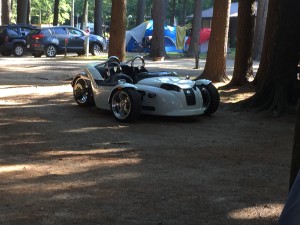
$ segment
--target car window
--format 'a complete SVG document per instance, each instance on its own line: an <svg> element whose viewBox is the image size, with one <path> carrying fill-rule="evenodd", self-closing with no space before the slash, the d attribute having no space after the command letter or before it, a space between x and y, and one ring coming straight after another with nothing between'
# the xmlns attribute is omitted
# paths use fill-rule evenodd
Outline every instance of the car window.
<svg viewBox="0 0 300 225"><path fill-rule="evenodd" d="M68 28L70 35L75 36L84 36L84 33L81 31L76 29L70 28Z"/></svg>
<svg viewBox="0 0 300 225"><path fill-rule="evenodd" d="M21 34L26 36L27 35L28 35L31 29L22 27L20 28L21 30Z"/></svg>
<svg viewBox="0 0 300 225"><path fill-rule="evenodd" d="M13 27L7 30L8 36L13 37L19 37L20 36L18 30L18 28L17 27Z"/></svg>
<svg viewBox="0 0 300 225"><path fill-rule="evenodd" d="M57 27L58 28L53 28L55 34L67 34L67 32L65 28Z"/></svg>
<svg viewBox="0 0 300 225"><path fill-rule="evenodd" d="M30 31L29 34L32 35L38 34L40 31L40 29L34 29Z"/></svg>

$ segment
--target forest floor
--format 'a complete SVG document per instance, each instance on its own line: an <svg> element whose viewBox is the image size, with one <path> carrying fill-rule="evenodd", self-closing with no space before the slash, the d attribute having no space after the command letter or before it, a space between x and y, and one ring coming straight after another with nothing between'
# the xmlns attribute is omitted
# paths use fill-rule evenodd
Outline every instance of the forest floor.
<svg viewBox="0 0 300 225"><path fill-rule="evenodd" d="M79 108L73 99L70 81L90 60L59 56L55 59L45 58L35 58L27 56L22 58L8 57L0 57L0 225L42 224L125 225L275 225L287 196L290 164L296 115L288 115L278 118L270 118L261 113L250 110L237 111L229 107L235 102L251 96L254 92L248 87L221 91L221 104L219 110L211 117L187 118L174 118L143 116L133 124L117 123L110 113L96 108ZM200 70L193 70L194 59L169 59L163 62L145 61L150 70L172 70L183 76L197 76L203 68L205 61L201 59ZM227 66L228 75L232 74L233 62L229 60Z"/></svg>

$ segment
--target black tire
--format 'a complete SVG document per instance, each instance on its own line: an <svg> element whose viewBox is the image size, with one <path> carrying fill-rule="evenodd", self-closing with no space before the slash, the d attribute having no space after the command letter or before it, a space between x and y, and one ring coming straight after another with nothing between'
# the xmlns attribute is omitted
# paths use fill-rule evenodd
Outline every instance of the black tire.
<svg viewBox="0 0 300 225"><path fill-rule="evenodd" d="M211 83L207 85L202 85L196 86L200 89L202 96L203 99L204 115L210 115L214 113L218 108L219 107L220 99L219 93L216 87Z"/></svg>
<svg viewBox="0 0 300 225"><path fill-rule="evenodd" d="M57 53L57 49L55 45L48 45L45 49L46 58L47 57L55 57Z"/></svg>
<svg viewBox="0 0 300 225"><path fill-rule="evenodd" d="M133 122L137 119L139 118L141 110L141 97L139 93L136 90L127 88L125 89L116 90L113 94L110 102L111 110L116 120L122 122Z"/></svg>
<svg viewBox="0 0 300 225"><path fill-rule="evenodd" d="M103 48L100 44L96 43L93 43L91 46L91 54L94 56L99 56L103 50Z"/></svg>
<svg viewBox="0 0 300 225"><path fill-rule="evenodd" d="M94 106L95 104L94 102L92 89L89 81L86 80L81 78L79 78L74 82L73 91L73 95L75 100L79 106L83 106L87 107Z"/></svg>
<svg viewBox="0 0 300 225"><path fill-rule="evenodd" d="M13 55L17 57L19 57L23 56L25 52L25 48L24 45L20 44L15 44L13 48Z"/></svg>
<svg viewBox="0 0 300 225"><path fill-rule="evenodd" d="M7 50L0 53L4 56L10 56L12 52L8 50Z"/></svg>

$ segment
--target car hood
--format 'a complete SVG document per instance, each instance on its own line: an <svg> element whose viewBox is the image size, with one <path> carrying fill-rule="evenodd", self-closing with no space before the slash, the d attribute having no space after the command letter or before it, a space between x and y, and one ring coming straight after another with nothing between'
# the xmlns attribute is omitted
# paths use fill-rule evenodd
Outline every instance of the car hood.
<svg viewBox="0 0 300 225"><path fill-rule="evenodd" d="M168 76L165 77L164 76L160 77L148 78L142 80L138 82L138 84L152 86L157 87L161 87L162 84L170 84L175 85L183 89L191 88L194 86L195 82L191 80L186 79L182 79L178 77L174 77Z"/></svg>

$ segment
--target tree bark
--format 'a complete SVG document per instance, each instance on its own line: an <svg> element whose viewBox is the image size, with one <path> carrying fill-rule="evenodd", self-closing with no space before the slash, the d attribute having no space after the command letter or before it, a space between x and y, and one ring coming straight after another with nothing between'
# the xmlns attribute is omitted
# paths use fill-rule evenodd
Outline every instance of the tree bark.
<svg viewBox="0 0 300 225"><path fill-rule="evenodd" d="M253 60L258 61L260 60L261 56L263 43L265 31L267 14L268 12L268 6L269 0L260 0L262 1L258 1L257 12L256 22L255 27L254 44L253 51Z"/></svg>
<svg viewBox="0 0 300 225"><path fill-rule="evenodd" d="M82 16L81 29L84 30L85 30L88 22L87 16L88 18L87 14L88 4L88 0L84 0L83 12Z"/></svg>
<svg viewBox="0 0 300 225"><path fill-rule="evenodd" d="M187 4L187 0L182 0L182 8L180 17L180 21L179 23L180 25L184 25L185 23L186 12Z"/></svg>
<svg viewBox="0 0 300 225"><path fill-rule="evenodd" d="M192 25L191 39L187 54L188 57L196 57L199 53L199 32L201 28L202 9L202 0L195 0L194 3L194 13Z"/></svg>
<svg viewBox="0 0 300 225"><path fill-rule="evenodd" d="M166 7L167 3L166 0L153 0L153 34L151 42L151 51L150 55L153 59L154 60L162 60L166 55L165 47L164 26L165 21L166 17Z"/></svg>
<svg viewBox="0 0 300 225"><path fill-rule="evenodd" d="M2 0L2 24L10 24L11 22L12 11L11 8L11 0Z"/></svg>
<svg viewBox="0 0 300 225"><path fill-rule="evenodd" d="M112 2L111 15L110 37L109 46L109 51L108 56L116 56L118 57L120 61L125 61L126 54L125 49L125 43L126 21L126 0L113 0Z"/></svg>
<svg viewBox="0 0 300 225"><path fill-rule="evenodd" d="M95 18L94 23L94 34L99 35L103 36L102 35L102 31L103 17L102 19L103 15L103 0L95 0L95 5L94 14Z"/></svg>
<svg viewBox="0 0 300 225"><path fill-rule="evenodd" d="M290 190L294 182L299 171L300 165L300 100L298 101L297 114L295 127L294 138L293 148L291 164L290 179L289 190Z"/></svg>
<svg viewBox="0 0 300 225"><path fill-rule="evenodd" d="M170 23L173 27L175 25L175 21L176 9L176 0L172 0L171 2L172 4L172 6L171 9L172 7L170 19Z"/></svg>
<svg viewBox="0 0 300 225"><path fill-rule="evenodd" d="M214 9L212 21L212 28L208 49L206 64L203 73L196 79L201 79L203 78L208 79L214 82L223 82L228 80L228 77L226 75L226 61L227 49L229 21L229 14L230 10L231 0L223 0L221 1L214 1Z"/></svg>
<svg viewBox="0 0 300 225"><path fill-rule="evenodd" d="M23 24L21 23L25 24L27 21L27 14L28 0L18 0L17 3L17 23L19 24Z"/></svg>
<svg viewBox="0 0 300 225"><path fill-rule="evenodd" d="M300 2L297 0L288 0L284 1L278 0L274 0L269 2L268 17L266 30L272 34L266 33L264 43L262 59L259 72L258 83L256 92L254 96L244 103L248 106L260 107L262 109L269 110L274 113L275 116L282 114L290 103L295 104L295 93L297 82L297 76L300 45L300 29L295 29L296 27L300 27ZM270 43L266 43L269 37ZM269 30L272 26L274 30ZM269 50L265 50L267 45Z"/></svg>
<svg viewBox="0 0 300 225"><path fill-rule="evenodd" d="M144 0L138 0L137 12L136 25L137 26L142 23L144 22L145 10L146 5L146 1Z"/></svg>
<svg viewBox="0 0 300 225"><path fill-rule="evenodd" d="M60 0L55 0L54 5L54 13L53 22L53 26L57 26L58 25L59 11L59 4Z"/></svg>
<svg viewBox="0 0 300 225"><path fill-rule="evenodd" d="M27 13L26 20L27 24L31 24L31 0L28 0Z"/></svg>
<svg viewBox="0 0 300 225"><path fill-rule="evenodd" d="M255 12L255 0L244 0L239 2L238 14L237 29L237 39L235 60L232 80L230 81L229 86L240 86L248 82L248 77L253 76L253 63L252 56L253 36L254 32Z"/></svg>

